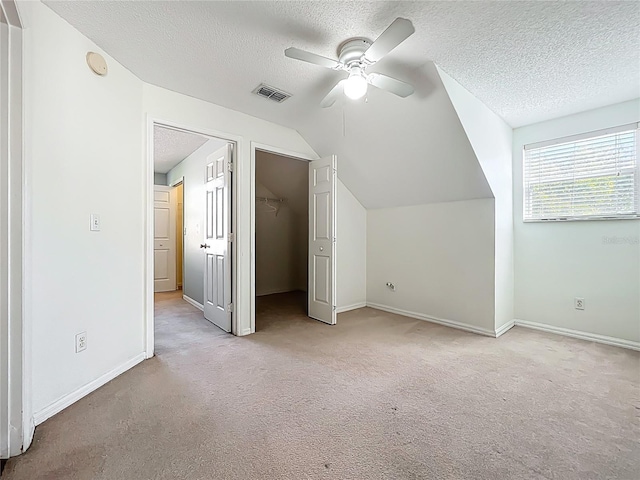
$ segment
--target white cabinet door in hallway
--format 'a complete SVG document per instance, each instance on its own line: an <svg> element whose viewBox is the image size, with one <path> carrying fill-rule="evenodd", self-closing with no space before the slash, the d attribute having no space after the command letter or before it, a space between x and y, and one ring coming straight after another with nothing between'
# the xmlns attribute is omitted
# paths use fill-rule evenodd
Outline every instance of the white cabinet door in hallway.
<svg viewBox="0 0 640 480"><path fill-rule="evenodd" d="M207 157L207 162L205 174L205 197L206 205L204 242L201 246L205 253L204 304L204 317L225 331L231 332L231 247L229 236L231 223L231 179L230 164L232 160L232 145L228 144Z"/></svg>
<svg viewBox="0 0 640 480"><path fill-rule="evenodd" d="M309 306L308 315L312 318L331 324L336 324L336 288L335 267L336 257L335 253L336 241L336 155L330 157L310 162L309 167L309 277L308 300Z"/></svg>
<svg viewBox="0 0 640 480"><path fill-rule="evenodd" d="M175 189L171 187L161 186L154 186L154 292L161 292L172 291L176 290L176 241L175 234L176 224Z"/></svg>

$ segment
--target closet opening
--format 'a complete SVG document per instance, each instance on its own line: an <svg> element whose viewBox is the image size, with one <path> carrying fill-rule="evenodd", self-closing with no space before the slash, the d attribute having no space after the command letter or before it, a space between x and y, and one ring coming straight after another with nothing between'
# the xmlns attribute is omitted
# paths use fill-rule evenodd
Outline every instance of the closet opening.
<svg viewBox="0 0 640 480"><path fill-rule="evenodd" d="M308 321L308 294L309 196L309 162L305 160L255 149L255 160L255 332L269 328L276 328L284 323Z"/></svg>

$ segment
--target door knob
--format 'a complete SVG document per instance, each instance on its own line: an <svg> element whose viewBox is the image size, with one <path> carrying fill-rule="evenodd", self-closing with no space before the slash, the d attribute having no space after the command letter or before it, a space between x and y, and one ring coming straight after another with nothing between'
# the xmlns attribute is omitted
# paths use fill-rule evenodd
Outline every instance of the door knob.
<svg viewBox="0 0 640 480"><path fill-rule="evenodd" d="M209 245L205 244L201 244L200 247L201 248L209 248Z"/></svg>
<svg viewBox="0 0 640 480"><path fill-rule="evenodd" d="M319 250L322 251L325 249L321 246L320 248L319 246Z"/></svg>

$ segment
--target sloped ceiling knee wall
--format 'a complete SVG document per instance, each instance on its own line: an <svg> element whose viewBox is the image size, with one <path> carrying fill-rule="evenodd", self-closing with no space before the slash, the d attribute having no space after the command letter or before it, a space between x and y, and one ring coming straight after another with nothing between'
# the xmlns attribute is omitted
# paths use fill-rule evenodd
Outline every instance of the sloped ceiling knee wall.
<svg viewBox="0 0 640 480"><path fill-rule="evenodd" d="M512 154L513 131L509 125L444 71L438 68L440 76L493 193L495 200L495 328L498 332L514 320L514 268Z"/></svg>

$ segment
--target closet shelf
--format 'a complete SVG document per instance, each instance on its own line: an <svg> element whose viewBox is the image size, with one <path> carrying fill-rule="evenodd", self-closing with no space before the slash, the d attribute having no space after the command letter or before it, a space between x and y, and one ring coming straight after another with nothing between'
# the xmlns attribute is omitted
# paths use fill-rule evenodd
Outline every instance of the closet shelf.
<svg viewBox="0 0 640 480"><path fill-rule="evenodd" d="M256 197L255 200L261 202L277 202L282 203L286 202L287 199L285 198L280 198L260 197Z"/></svg>
<svg viewBox="0 0 640 480"><path fill-rule="evenodd" d="M277 216L282 204L286 202L286 198L280 198L260 197L256 197L256 201L266 206L270 211L275 212L275 216ZM273 205L272 203L275 203L279 205Z"/></svg>

